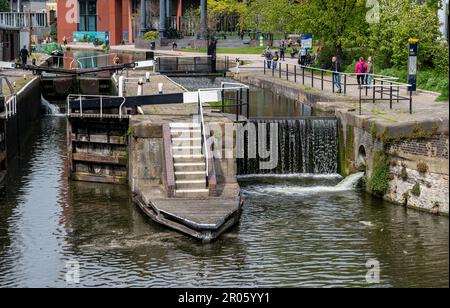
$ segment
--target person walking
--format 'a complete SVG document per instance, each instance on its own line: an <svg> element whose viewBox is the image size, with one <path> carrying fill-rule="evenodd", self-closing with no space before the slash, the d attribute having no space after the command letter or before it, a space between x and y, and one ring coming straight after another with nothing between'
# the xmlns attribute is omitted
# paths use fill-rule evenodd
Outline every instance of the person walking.
<svg viewBox="0 0 450 308"><path fill-rule="evenodd" d="M357 81L360 86L365 84L365 78L367 71L368 67L366 62L365 61L364 57L360 57L358 63L357 63L355 68L355 72L357 75Z"/></svg>
<svg viewBox="0 0 450 308"><path fill-rule="evenodd" d="M280 47L280 60L285 61L285 55L286 47L284 41L283 41Z"/></svg>
<svg viewBox="0 0 450 308"><path fill-rule="evenodd" d="M265 55L266 63L268 69L271 69L272 65L272 52L269 47L270 46L268 46L265 51Z"/></svg>
<svg viewBox="0 0 450 308"><path fill-rule="evenodd" d="M272 59L272 69L275 70L277 69L277 65L280 58L279 57L278 52L275 52L275 53Z"/></svg>
<svg viewBox="0 0 450 308"><path fill-rule="evenodd" d="M27 65L27 60L29 56L29 52L25 45L24 45L22 49L20 51L20 57L22 61L22 65L24 66Z"/></svg>
<svg viewBox="0 0 450 308"><path fill-rule="evenodd" d="M367 72L365 80L365 84L370 85L372 84L372 82L374 71L374 65L373 60L371 56L368 57L367 66Z"/></svg>
<svg viewBox="0 0 450 308"><path fill-rule="evenodd" d="M332 62L333 80L334 86L336 87L337 91L337 93L342 93L341 82L341 76L340 72L341 68L341 64L340 61L337 56L333 56L332 58Z"/></svg>

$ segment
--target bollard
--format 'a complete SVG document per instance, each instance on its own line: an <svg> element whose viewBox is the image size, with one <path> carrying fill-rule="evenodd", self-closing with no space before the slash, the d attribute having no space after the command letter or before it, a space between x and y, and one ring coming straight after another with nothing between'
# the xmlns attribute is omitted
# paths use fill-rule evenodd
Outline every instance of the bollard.
<svg viewBox="0 0 450 308"><path fill-rule="evenodd" d="M158 88L159 94L163 94L163 83L158 83Z"/></svg>
<svg viewBox="0 0 450 308"><path fill-rule="evenodd" d="M146 75L146 81L147 83L150 82L150 72L146 72L145 77Z"/></svg>
<svg viewBox="0 0 450 308"><path fill-rule="evenodd" d="M143 90L144 80L143 78L139 78L138 84L137 93L138 96L142 96L143 94Z"/></svg>
<svg viewBox="0 0 450 308"><path fill-rule="evenodd" d="M119 79L118 92L118 96L123 97L124 95L124 76L120 76Z"/></svg>

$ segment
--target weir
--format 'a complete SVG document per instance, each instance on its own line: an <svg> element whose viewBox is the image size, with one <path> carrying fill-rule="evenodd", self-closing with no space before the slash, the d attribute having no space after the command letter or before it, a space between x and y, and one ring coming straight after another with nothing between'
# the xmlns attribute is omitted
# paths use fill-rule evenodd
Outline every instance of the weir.
<svg viewBox="0 0 450 308"><path fill-rule="evenodd" d="M242 175L257 174L284 174L307 173L319 173L324 174L337 173L338 169L338 144L337 121L334 117L326 118L307 117L299 119L279 120L275 119L271 120L267 119L263 120L252 120L242 128L246 131L239 135L245 139L237 143L241 148L237 150L243 155L237 159L238 170L238 174ZM276 145L276 157L262 157L260 149L269 150L270 145ZM274 168L266 168L262 165L272 159L276 160ZM271 133L271 130L275 130L276 134ZM272 138L278 138L273 141Z"/></svg>

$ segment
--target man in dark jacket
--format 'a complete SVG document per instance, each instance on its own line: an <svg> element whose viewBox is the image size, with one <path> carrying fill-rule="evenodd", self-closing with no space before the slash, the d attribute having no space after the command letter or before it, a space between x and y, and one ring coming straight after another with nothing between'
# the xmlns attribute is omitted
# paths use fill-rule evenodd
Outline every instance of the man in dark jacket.
<svg viewBox="0 0 450 308"><path fill-rule="evenodd" d="M335 87L336 85L337 93L342 93L341 82L341 73L340 75L341 65L340 60L336 57L338 56L333 56L332 58L332 62L333 80Z"/></svg>
<svg viewBox="0 0 450 308"><path fill-rule="evenodd" d="M27 64L27 60L29 56L29 53L26 47L27 46L23 46L23 47L20 51L20 57L22 61L22 64L23 66Z"/></svg>

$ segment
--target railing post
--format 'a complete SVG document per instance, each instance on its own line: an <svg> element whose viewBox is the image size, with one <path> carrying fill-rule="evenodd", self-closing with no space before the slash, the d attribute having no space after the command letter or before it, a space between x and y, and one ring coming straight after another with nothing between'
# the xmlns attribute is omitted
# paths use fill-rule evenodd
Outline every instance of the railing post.
<svg viewBox="0 0 450 308"><path fill-rule="evenodd" d="M240 98L239 105L238 109L239 107L239 115L242 115L243 111L242 112L243 104L242 106L243 102L243 93L242 86L239 90Z"/></svg>
<svg viewBox="0 0 450 308"><path fill-rule="evenodd" d="M325 71L321 70L321 89L323 92L324 88L324 72ZM333 89L334 91L334 86Z"/></svg>
<svg viewBox="0 0 450 308"><path fill-rule="evenodd" d="M409 96L409 102L410 108L409 106L410 112L411 115L412 113L412 89L410 89L409 94L410 98Z"/></svg>
<svg viewBox="0 0 450 308"><path fill-rule="evenodd" d="M102 111L102 107L103 103L102 100L102 96L100 96L100 118L102 118L103 112Z"/></svg>
<svg viewBox="0 0 450 308"><path fill-rule="evenodd" d="M392 88L393 90L392 85L392 81L390 84L390 109L392 109L392 102L393 96L392 98L393 95L392 90L393 92Z"/></svg>
<svg viewBox="0 0 450 308"><path fill-rule="evenodd" d="M381 91L380 98L383 99L384 89L384 82L382 79L381 84Z"/></svg>
<svg viewBox="0 0 450 308"><path fill-rule="evenodd" d="M271 67L272 73L272 77L274 77L275 71L275 69L273 65Z"/></svg>
<svg viewBox="0 0 450 308"><path fill-rule="evenodd" d="M286 66L286 80L289 80L289 67L287 63Z"/></svg>
<svg viewBox="0 0 450 308"><path fill-rule="evenodd" d="M282 77L282 71L281 62L279 66L278 65L279 75L280 80Z"/></svg>
<svg viewBox="0 0 450 308"><path fill-rule="evenodd" d="M297 83L297 68L296 70L297 66L298 65L294 65L294 82Z"/></svg>
<svg viewBox="0 0 450 308"><path fill-rule="evenodd" d="M311 87L314 88L314 69L311 69Z"/></svg>
<svg viewBox="0 0 450 308"><path fill-rule="evenodd" d="M302 83L304 86L305 82L305 69L303 65L302 67Z"/></svg>
<svg viewBox="0 0 450 308"><path fill-rule="evenodd" d="M222 103L221 108L221 112L224 113L225 105L224 90L222 85L221 95L221 99Z"/></svg>
<svg viewBox="0 0 450 308"><path fill-rule="evenodd" d="M359 88L359 115L362 115L362 95L361 91L362 93L362 89L360 86Z"/></svg>
<svg viewBox="0 0 450 308"><path fill-rule="evenodd" d="M377 81L373 80L373 85L372 83L373 91L373 103L375 103L376 97L376 82Z"/></svg>
<svg viewBox="0 0 450 308"><path fill-rule="evenodd" d="M347 90L347 74L344 74L344 94L346 94Z"/></svg>
<svg viewBox="0 0 450 308"><path fill-rule="evenodd" d="M265 59L263 64L264 66L264 75L266 75L266 68L267 64Z"/></svg>
<svg viewBox="0 0 450 308"><path fill-rule="evenodd" d="M239 120L239 108L238 104L239 100L239 90L236 90L235 102L234 106L235 104L236 112L236 122L240 121Z"/></svg>
<svg viewBox="0 0 450 308"><path fill-rule="evenodd" d="M332 73L332 93L335 93L335 80L334 76L335 78L335 73ZM323 80L322 78L322 82L323 84ZM323 90L323 85L322 88Z"/></svg>
<svg viewBox="0 0 450 308"><path fill-rule="evenodd" d="M247 106L246 104L247 108L246 106L247 110L247 119L249 119L250 111L250 89L248 88L246 89L247 93Z"/></svg>

